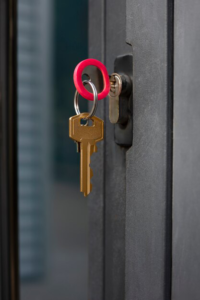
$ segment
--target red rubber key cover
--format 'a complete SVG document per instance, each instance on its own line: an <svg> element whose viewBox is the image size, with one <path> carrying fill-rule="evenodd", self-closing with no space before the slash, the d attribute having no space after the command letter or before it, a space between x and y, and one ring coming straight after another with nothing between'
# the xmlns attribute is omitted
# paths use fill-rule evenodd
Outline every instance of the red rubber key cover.
<svg viewBox="0 0 200 300"><path fill-rule="evenodd" d="M82 74L84 69L88 66L92 65L97 67L101 72L102 73L104 86L102 91L98 94L98 100L100 100L106 97L108 94L110 90L110 85L109 76L106 67L99 61L95 59L88 59L81 61L75 68L73 77L75 86L80 95L86 99L89 100L93 101L95 99L94 98L93 94L86 90L86 89L83 84L82 79Z"/></svg>

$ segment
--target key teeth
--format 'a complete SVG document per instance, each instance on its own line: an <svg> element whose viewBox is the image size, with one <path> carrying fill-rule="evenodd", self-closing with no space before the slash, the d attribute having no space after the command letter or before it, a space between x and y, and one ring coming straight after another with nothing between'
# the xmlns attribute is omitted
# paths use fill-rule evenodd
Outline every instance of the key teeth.
<svg viewBox="0 0 200 300"><path fill-rule="evenodd" d="M90 167L90 179L91 181L91 179L93 176L93 171ZM90 184L90 189L88 193L89 195L92 190L92 185L90 181Z"/></svg>
<svg viewBox="0 0 200 300"><path fill-rule="evenodd" d="M91 156L92 154L97 152L97 145L95 143L92 147L91 145Z"/></svg>
<svg viewBox="0 0 200 300"><path fill-rule="evenodd" d="M92 187L93 187L91 183L90 184L90 191L88 192L83 192L85 198L86 197L90 194L91 190L92 192Z"/></svg>
<svg viewBox="0 0 200 300"><path fill-rule="evenodd" d="M90 164L88 169L87 167L87 170L89 174L87 174L87 181L86 179L84 185L81 180L81 191L85 197L89 195L92 190L91 178L93 177L93 171L90 166ZM90 156L95 152L97 152L97 148L96 144L92 144L94 145L90 145ZM81 150L82 151L83 151L82 147ZM90 159L89 160L90 162ZM82 181L82 178L81 179Z"/></svg>

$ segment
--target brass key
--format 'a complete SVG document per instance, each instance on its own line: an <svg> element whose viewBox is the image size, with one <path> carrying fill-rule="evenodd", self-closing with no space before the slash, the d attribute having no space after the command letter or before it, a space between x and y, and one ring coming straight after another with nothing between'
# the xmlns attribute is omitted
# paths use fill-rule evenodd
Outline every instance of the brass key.
<svg viewBox="0 0 200 300"><path fill-rule="evenodd" d="M81 120L87 117L90 113L81 113L81 114L74 116L69 119L69 136L76 142L80 143L80 148L79 146L80 152L80 191L84 193L84 196L86 196L90 193L92 189L91 178L94 175L90 167L90 158L93 153L97 152L97 148L96 143L103 140L104 132L104 122L99 117L94 116L89 119L93 122L92 126L82 125Z"/></svg>

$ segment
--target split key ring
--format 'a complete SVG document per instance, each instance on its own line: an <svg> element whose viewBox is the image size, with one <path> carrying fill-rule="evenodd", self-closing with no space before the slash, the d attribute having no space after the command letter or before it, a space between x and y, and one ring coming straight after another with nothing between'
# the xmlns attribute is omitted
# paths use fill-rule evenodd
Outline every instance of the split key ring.
<svg viewBox="0 0 200 300"><path fill-rule="evenodd" d="M94 116L97 109L98 103L98 93L95 86L92 82L88 80L84 80L83 83L84 86L88 84L89 84L92 89L93 94L94 98L93 105L91 110L89 114L86 118L82 118L87 121ZM75 111L77 115L81 114L79 107L78 99L79 95L79 92L76 90L74 98L74 105Z"/></svg>

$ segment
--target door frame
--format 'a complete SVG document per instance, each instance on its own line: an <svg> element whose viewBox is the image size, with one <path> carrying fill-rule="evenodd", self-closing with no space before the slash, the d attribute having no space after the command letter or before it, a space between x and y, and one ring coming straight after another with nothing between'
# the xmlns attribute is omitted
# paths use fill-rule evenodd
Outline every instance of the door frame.
<svg viewBox="0 0 200 300"><path fill-rule="evenodd" d="M13 0L0 0L0 157L1 161L0 176L0 288L1 290L0 299L5 300L17 300L19 297L18 264L18 212L17 189L17 76L16 59L17 53L16 49L17 15L17 1Z"/></svg>

